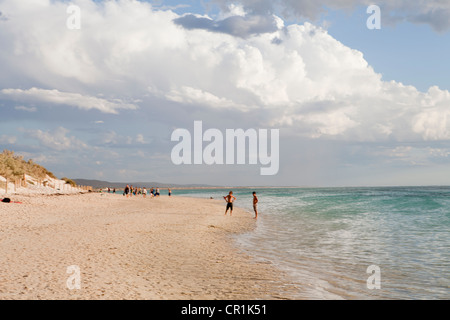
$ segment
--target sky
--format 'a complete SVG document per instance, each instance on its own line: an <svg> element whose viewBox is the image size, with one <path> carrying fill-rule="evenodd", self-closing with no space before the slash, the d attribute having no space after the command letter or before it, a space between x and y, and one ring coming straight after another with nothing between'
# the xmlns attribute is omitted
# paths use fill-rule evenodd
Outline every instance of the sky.
<svg viewBox="0 0 450 320"><path fill-rule="evenodd" d="M263 1L249 0L154 1L34 0L22 1L0 0L0 148L11 150L44 166L59 177L95 179L117 182L155 181L178 184L204 184L226 186L305 186L312 187L422 185L450 185L450 163L450 2L437 0L422 1L310 0ZM273 175L261 175L262 162L251 164L248 155L245 164L175 164L172 153L180 141L173 141L172 136L178 128L190 132L194 151L194 121L201 121L204 131L212 129L223 134L223 147L227 130L278 130L280 138L267 140L273 155L279 160L279 170ZM380 29L369 29L367 22L375 12L366 10L374 3L380 8ZM252 152L249 147L235 152ZM278 155L274 143L279 143Z"/></svg>

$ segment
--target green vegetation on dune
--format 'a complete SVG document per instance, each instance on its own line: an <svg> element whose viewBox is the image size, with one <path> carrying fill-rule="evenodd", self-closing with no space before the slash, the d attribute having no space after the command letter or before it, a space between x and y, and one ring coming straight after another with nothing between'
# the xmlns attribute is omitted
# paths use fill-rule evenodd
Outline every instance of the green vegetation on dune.
<svg viewBox="0 0 450 320"><path fill-rule="evenodd" d="M77 186L76 182L71 179L65 177L60 180L63 180L67 183L65 184L69 184L73 187L77 187Z"/></svg>
<svg viewBox="0 0 450 320"><path fill-rule="evenodd" d="M15 155L13 151L5 150L0 154L0 175L7 179L14 180L23 178L24 174L31 176L37 179L44 179L48 176L55 179L57 178L45 168L35 163L31 160L25 161L22 156Z"/></svg>

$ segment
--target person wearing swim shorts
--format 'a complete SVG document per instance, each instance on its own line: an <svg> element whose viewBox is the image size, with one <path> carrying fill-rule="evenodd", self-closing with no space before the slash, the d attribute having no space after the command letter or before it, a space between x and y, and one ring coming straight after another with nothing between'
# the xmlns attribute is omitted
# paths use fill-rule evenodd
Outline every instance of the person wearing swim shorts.
<svg viewBox="0 0 450 320"><path fill-rule="evenodd" d="M256 192L253 192L253 207L255 214L255 215L254 219L257 219L258 215L257 204L259 200L258 199L256 195Z"/></svg>
<svg viewBox="0 0 450 320"><path fill-rule="evenodd" d="M230 208L230 216L232 216L233 207L233 203L236 199L237 198L233 196L233 192L231 190L227 196L224 196L224 198L227 203L225 214L225 216Z"/></svg>

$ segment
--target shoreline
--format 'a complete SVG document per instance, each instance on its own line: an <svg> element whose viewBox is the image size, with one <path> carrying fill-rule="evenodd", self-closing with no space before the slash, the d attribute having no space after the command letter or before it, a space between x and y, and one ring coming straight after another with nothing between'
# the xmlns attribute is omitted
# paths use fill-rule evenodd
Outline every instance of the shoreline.
<svg viewBox="0 0 450 320"><path fill-rule="evenodd" d="M166 196L154 199L139 197L128 198L110 194L87 193L74 195L38 195L13 195L22 204L0 204L0 243L1 277L0 299L78 299L195 300L267 300L292 299L294 289L290 286L285 274L270 263L258 261L240 249L234 242L233 235L254 231L255 223L251 214L240 208L235 209L232 217L224 215L224 207L216 200L211 200L174 196L170 198ZM70 290L66 283L71 274L67 272L69 266L78 266L80 271L81 289Z"/></svg>

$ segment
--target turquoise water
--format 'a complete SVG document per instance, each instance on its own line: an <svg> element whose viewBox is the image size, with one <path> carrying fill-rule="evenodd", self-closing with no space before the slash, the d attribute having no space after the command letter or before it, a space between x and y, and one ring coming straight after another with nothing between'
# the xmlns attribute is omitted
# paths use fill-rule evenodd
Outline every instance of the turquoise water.
<svg viewBox="0 0 450 320"><path fill-rule="evenodd" d="M252 212L252 191L256 191L259 198L259 218L254 232L238 236L238 244L256 258L269 261L288 273L299 298L316 299L450 299L450 187L380 187L376 188L328 188L306 189L302 188L234 189L234 194L237 198L236 205ZM229 190L175 190L176 195L221 199ZM380 289L368 289L367 280L372 274L367 273L367 268L372 265L379 266Z"/></svg>

